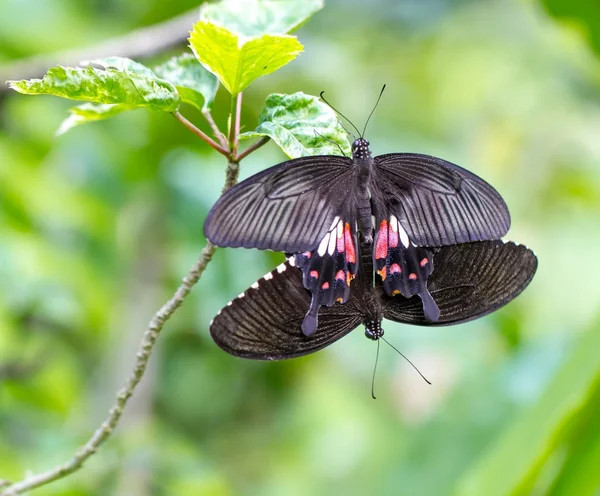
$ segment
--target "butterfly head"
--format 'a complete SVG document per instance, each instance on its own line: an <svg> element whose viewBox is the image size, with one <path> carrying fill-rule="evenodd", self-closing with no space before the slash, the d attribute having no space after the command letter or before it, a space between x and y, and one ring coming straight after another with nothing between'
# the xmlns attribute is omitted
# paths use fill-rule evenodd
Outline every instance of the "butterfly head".
<svg viewBox="0 0 600 496"><path fill-rule="evenodd" d="M369 146L370 145L369 141L364 138L357 138L352 144L352 154L354 159L367 159L371 157L371 152Z"/></svg>
<svg viewBox="0 0 600 496"><path fill-rule="evenodd" d="M384 331L381 326L381 321L370 320L365 322L365 336L370 339L375 341L379 339L384 335Z"/></svg>

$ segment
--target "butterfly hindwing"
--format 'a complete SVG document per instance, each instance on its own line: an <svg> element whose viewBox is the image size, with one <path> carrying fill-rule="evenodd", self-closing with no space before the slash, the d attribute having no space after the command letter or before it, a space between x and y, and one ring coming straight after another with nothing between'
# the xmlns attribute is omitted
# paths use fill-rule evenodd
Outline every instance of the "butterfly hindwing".
<svg viewBox="0 0 600 496"><path fill-rule="evenodd" d="M209 213L204 226L204 233L211 243L220 246L255 248L296 253L314 249L326 234L334 219L343 209L348 197L347 192L353 190L356 181L352 173L352 159L339 156L320 156L294 159L275 166L254 175L230 189L218 200Z"/></svg>
<svg viewBox="0 0 600 496"><path fill-rule="evenodd" d="M210 332L217 345L230 354L246 358L268 360L279 360L301 356L319 350L346 335L361 323L361 315L351 300L346 305L337 304L331 307L321 307L319 311L318 331L308 339L300 329L311 302L310 292L302 287L302 272L287 261L258 281L223 308L211 323Z"/></svg>
<svg viewBox="0 0 600 496"><path fill-rule="evenodd" d="M428 279L434 268L433 257L434 249L415 245L411 240L394 214L386 212L385 206L379 205L374 205L375 229L373 252L373 265L381 281L385 293L389 296L403 295L406 299L418 294L421 300L426 318L431 321L436 321L439 317L439 310L428 289Z"/></svg>
<svg viewBox="0 0 600 496"><path fill-rule="evenodd" d="M500 239L508 231L510 224L510 216L505 202L495 189L481 178L458 166L438 158L419 154L397 153L378 156L374 158L376 171L371 183L372 193L376 202L383 204L398 218L413 243L419 246L443 246L474 241Z"/></svg>
<svg viewBox="0 0 600 496"><path fill-rule="evenodd" d="M358 271L358 259L359 254L355 227L356 223L353 217L345 216L335 218L328 232L314 250L301 253L295 256L295 265L302 270L302 285L311 292L312 297L309 311L302 325L303 332L308 336L312 335L316 330L318 321L318 313L320 306L331 306L337 303L346 303L350 295L350 286Z"/></svg>
<svg viewBox="0 0 600 496"><path fill-rule="evenodd" d="M387 296L380 290L384 308L384 317L397 322L419 325L451 325L479 318L505 305L521 293L527 286L533 277L537 268L537 259L534 253L524 246L509 242L505 243L499 240L468 243L443 247L434 256L433 262L435 269L429 278L428 288L440 311L439 319L434 323L425 318L421 301L415 297L409 299Z"/></svg>

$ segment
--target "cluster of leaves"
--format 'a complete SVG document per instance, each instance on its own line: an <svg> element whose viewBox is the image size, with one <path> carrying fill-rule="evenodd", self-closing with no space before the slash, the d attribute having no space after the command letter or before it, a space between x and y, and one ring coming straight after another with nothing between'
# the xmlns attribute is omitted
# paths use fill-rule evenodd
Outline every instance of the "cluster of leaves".
<svg viewBox="0 0 600 496"><path fill-rule="evenodd" d="M178 112L182 103L188 104L203 112L209 112L221 84L234 98L258 78L276 71L297 57L304 50L297 37L289 34L307 21L310 16L323 7L323 0L292 0L284 2L272 0L224 0L218 3L204 4L200 11L200 18L191 31L189 40L192 53L184 53L152 68L127 58L115 57L84 61L77 67L54 67L41 79L9 81L10 87L21 93L37 95L46 94L87 102L70 109L70 114L59 127L58 134L62 134L76 126L88 122L107 119L123 112L141 108L172 113ZM240 139L271 137L290 158L313 154L349 153L348 140L333 111L316 97L299 92L289 95L275 94L268 96L256 130L239 136Z"/></svg>

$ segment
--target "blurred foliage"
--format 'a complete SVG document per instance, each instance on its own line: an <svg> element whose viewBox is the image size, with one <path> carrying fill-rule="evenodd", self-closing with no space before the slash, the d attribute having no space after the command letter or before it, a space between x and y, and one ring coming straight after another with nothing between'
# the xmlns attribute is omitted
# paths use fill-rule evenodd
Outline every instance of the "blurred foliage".
<svg viewBox="0 0 600 496"><path fill-rule="evenodd" d="M220 249L193 294L163 332L148 372L114 437L77 474L38 491L47 495L223 495L388 494L392 495L491 494L598 494L600 372L599 343L600 260L592 254L600 239L599 65L584 36L572 36L537 3L512 0L403 0L329 0L323 10L296 32L306 51L284 69L255 81L244 93L243 130L255 129L264 100L269 93L327 92L333 103L358 124L365 120L384 81L389 88L367 131L374 153L409 151L433 154L460 164L489 180L507 199L514 223L508 236L535 249L541 264L532 285L514 303L484 319L456 327L430 330L386 323L387 335L434 383L428 387L398 356L383 347L377 377L378 401L370 399L370 383L375 349L359 331L314 356L277 364L237 360L220 351L210 340L207 324L220 307L283 259L280 254ZM15 480L66 460L101 422L132 365L138 340L149 318L175 288L203 248L202 223L223 182L225 161L166 114L140 110L78 128L57 139L53 136L69 104L52 98L28 98L11 92L0 99L0 478ZM189 0L143 1L6 0L0 4L0 63L46 51L81 47L170 17L197 5ZM243 161L243 177L285 159L273 144ZM212 106L216 121L225 127L230 95L220 89ZM154 67L183 52L182 48L142 63ZM183 112L209 132L197 109L189 106ZM593 17L586 14L590 41L600 37ZM570 9L584 9L590 0L572 0Z"/></svg>
<svg viewBox="0 0 600 496"><path fill-rule="evenodd" d="M542 0L542 2L550 14L562 20L583 32L593 48L600 54L600 3L595 0L579 0L575 1L565 0Z"/></svg>

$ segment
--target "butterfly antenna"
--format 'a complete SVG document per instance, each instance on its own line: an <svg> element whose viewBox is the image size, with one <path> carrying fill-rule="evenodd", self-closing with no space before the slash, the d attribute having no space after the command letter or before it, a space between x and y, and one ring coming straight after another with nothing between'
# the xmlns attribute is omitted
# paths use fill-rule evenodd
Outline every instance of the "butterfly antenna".
<svg viewBox="0 0 600 496"><path fill-rule="evenodd" d="M313 130L315 134L319 136L329 142L337 146L341 153L341 155L345 157L346 155L340 144L331 139L326 137L320 133L316 130Z"/></svg>
<svg viewBox="0 0 600 496"><path fill-rule="evenodd" d="M340 116L343 118L356 130L360 137L362 137L362 135L360 135L360 131L358 129L351 121L328 102L323 95L324 95L324 91L321 91L320 96L321 99L333 110Z"/></svg>
<svg viewBox="0 0 600 496"><path fill-rule="evenodd" d="M376 358L373 372L372 381L372 399L376 399L374 392L374 388L376 372L378 362L380 345L379 340L377 340L377 347Z"/></svg>
<svg viewBox="0 0 600 496"><path fill-rule="evenodd" d="M408 358L395 347L384 338L382 337L379 339L381 339L385 342L393 349L405 359L419 374L423 379L426 382L430 385L432 384L419 370Z"/></svg>
<svg viewBox="0 0 600 496"><path fill-rule="evenodd" d="M368 117L364 127L363 132L361 136L364 136L370 119L373 114L379 103L383 93L386 87L386 84L384 84L381 90L378 98L371 112Z"/></svg>

